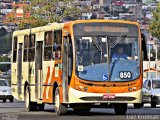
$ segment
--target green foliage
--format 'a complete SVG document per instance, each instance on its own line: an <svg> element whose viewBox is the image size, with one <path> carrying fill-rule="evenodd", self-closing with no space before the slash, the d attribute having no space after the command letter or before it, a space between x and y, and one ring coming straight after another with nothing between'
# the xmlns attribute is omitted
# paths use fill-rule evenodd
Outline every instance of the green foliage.
<svg viewBox="0 0 160 120"><path fill-rule="evenodd" d="M9 58L5 56L1 56L2 54L6 54L10 51L11 51L12 40L12 36L9 34L7 34L7 32L5 28L1 28L0 31L0 62L7 62L11 60ZM6 71L10 69L10 65L2 65L1 63L0 67L0 71L4 71L2 72Z"/></svg>
<svg viewBox="0 0 160 120"><path fill-rule="evenodd" d="M3 54L7 54L10 50L11 52L12 39L12 35L11 34L7 34L6 29L5 31L2 27L2 29L0 29L0 55Z"/></svg>
<svg viewBox="0 0 160 120"><path fill-rule="evenodd" d="M6 65L0 64L0 71L4 71L2 72L9 70L10 69L10 65ZM3 57L0 57L0 62L9 62L11 60L7 57L5 56L1 56Z"/></svg>
<svg viewBox="0 0 160 120"><path fill-rule="evenodd" d="M127 13L129 10L129 8L127 8L124 6L122 6L122 9L123 13Z"/></svg>
<svg viewBox="0 0 160 120"><path fill-rule="evenodd" d="M6 34L6 30L3 26L1 29L0 27L0 36L5 35Z"/></svg>
<svg viewBox="0 0 160 120"><path fill-rule="evenodd" d="M79 2L78 2L74 0L46 0L48 1L40 0L31 0L31 4L29 6L25 7L24 6L24 11L29 11L31 16L29 18L31 22L30 23L29 21L27 26L26 23L23 23L19 26L22 28L26 28L26 26L30 27L34 27L46 25L46 24L54 22L62 22L67 21L74 20L78 19L81 15L81 12L86 10L88 8L86 7L79 7ZM27 0L22 0L25 1Z"/></svg>
<svg viewBox="0 0 160 120"><path fill-rule="evenodd" d="M109 13L110 11L110 10L109 6L105 6L104 8L105 12Z"/></svg>
<svg viewBox="0 0 160 120"><path fill-rule="evenodd" d="M160 39L160 3L157 8L153 13L153 19L150 24L149 27L150 25L150 29L152 36L153 36L159 39Z"/></svg>
<svg viewBox="0 0 160 120"><path fill-rule="evenodd" d="M0 62L9 62L11 60L6 56L0 56Z"/></svg>

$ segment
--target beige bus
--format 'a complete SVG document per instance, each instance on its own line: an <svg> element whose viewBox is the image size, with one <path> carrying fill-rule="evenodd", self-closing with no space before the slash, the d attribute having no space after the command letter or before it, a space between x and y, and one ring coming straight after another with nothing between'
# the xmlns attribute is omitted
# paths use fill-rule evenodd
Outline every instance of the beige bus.
<svg viewBox="0 0 160 120"><path fill-rule="evenodd" d="M55 104L55 110L58 115L66 113L69 106L76 112L89 112L91 108L98 105L100 107L113 107L116 114L125 114L127 110L127 104L134 104L136 108L140 108L142 97L142 85L143 81L142 60L142 51L144 43L141 34L139 24L135 22L118 20L78 20L64 23L55 23L41 27L16 31L13 34L13 45L12 52L13 50L12 67L12 83L13 95L19 100L24 100L28 111L35 110L44 110L44 103Z"/></svg>
<svg viewBox="0 0 160 120"><path fill-rule="evenodd" d="M19 100L26 101L26 107L28 111L37 109L43 110L44 108L44 103L42 103L43 97L43 90L44 90L42 86L45 86L46 84L45 82L49 83L51 87L50 81L45 81L45 79L41 79L47 77L47 75L52 73L54 65L59 63L61 57L61 53L56 52L61 50L62 28L64 26L63 22L62 24L56 23L52 23L52 24L45 26L35 28L16 31L13 33L12 52L13 50L12 65L12 92L15 98ZM48 86L46 90L47 93L45 97L46 101L48 100L49 104L53 102L49 100L54 96L49 96L50 92L48 88ZM60 76L57 72L56 77ZM52 78L51 74L48 77ZM49 73L47 73L48 71L49 69Z"/></svg>

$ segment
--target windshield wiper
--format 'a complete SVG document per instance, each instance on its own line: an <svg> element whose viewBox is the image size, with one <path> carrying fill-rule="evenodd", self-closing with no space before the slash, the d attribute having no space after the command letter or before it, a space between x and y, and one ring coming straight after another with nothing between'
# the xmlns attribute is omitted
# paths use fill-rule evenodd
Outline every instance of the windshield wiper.
<svg viewBox="0 0 160 120"><path fill-rule="evenodd" d="M112 63L112 67L111 67L109 79L112 77L113 71L116 64L120 59L119 57L118 59L114 59L114 61ZM112 44L111 47L112 48L113 48L119 43L127 37L127 35L121 35L121 39L119 39L116 41L114 41L116 42ZM111 37L108 39L112 40Z"/></svg>
<svg viewBox="0 0 160 120"><path fill-rule="evenodd" d="M92 38L94 44L100 53L101 51L102 53L102 48L101 47L91 35L91 39Z"/></svg>
<svg viewBox="0 0 160 120"><path fill-rule="evenodd" d="M118 59L114 59L114 62L113 60L112 65L109 78L110 79L112 75L115 65L120 59L119 57Z"/></svg>
<svg viewBox="0 0 160 120"><path fill-rule="evenodd" d="M112 44L111 47L112 48L113 48L119 43L127 37L127 35L123 35L125 34L121 35L121 39L119 39L116 41L114 41L116 42ZM111 37L109 38L113 41L111 38Z"/></svg>

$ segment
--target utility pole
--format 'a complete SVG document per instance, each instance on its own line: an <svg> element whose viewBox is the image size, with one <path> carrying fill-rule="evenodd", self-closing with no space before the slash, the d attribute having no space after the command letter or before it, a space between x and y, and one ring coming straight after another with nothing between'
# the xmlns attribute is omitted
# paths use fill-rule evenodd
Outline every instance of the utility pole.
<svg viewBox="0 0 160 120"><path fill-rule="evenodd" d="M149 45L149 69L148 76L150 79L150 53L151 55L150 48L150 43Z"/></svg>
<svg viewBox="0 0 160 120"><path fill-rule="evenodd" d="M112 4L111 0L110 1L110 18L111 20L111 15L112 7L111 9L112 5Z"/></svg>
<svg viewBox="0 0 160 120"><path fill-rule="evenodd" d="M156 78L158 78L158 46L159 42L157 40L156 42L156 46L155 50L156 54L156 62L155 60L156 68Z"/></svg>

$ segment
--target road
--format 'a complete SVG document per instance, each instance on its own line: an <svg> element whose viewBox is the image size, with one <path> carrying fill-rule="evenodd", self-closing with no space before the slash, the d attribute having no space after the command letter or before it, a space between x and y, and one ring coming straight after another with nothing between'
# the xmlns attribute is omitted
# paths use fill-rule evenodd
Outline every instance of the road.
<svg viewBox="0 0 160 120"><path fill-rule="evenodd" d="M0 102L0 120L108 120L138 120L136 119L143 120L160 120L160 106L157 106L157 108L150 108L150 105L145 105L143 108L139 109L134 109L132 105L129 105L128 107L127 114L125 115L115 115L114 110L111 108L103 108L105 109L99 108L92 108L90 113L87 115L78 115L73 112L72 109L69 109L67 114L62 116L56 116L55 112L54 111L54 106L52 105L46 105L44 111L26 112L24 106L24 104L25 103L16 101L13 103L5 102L7 103Z"/></svg>

